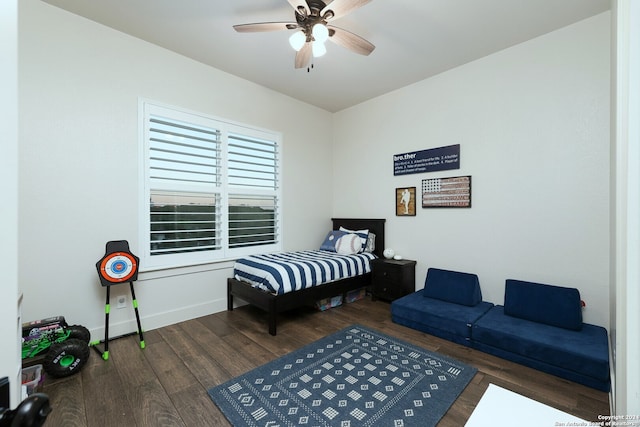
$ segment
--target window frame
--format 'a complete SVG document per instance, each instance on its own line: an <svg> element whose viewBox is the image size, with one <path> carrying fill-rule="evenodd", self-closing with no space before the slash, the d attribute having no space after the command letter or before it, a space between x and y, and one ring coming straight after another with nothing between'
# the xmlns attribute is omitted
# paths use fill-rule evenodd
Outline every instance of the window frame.
<svg viewBox="0 0 640 427"><path fill-rule="evenodd" d="M141 192L139 212L140 272L199 265L232 260L242 256L282 250L282 137L281 133L212 116L206 114L168 105L145 99L140 99L138 125L141 162L139 177ZM193 193L195 188L199 188L201 193L218 194L220 201L218 221L221 241L219 249L161 255L151 255L151 192L160 190L152 184L150 173L150 162L149 124L151 115L220 130L220 183L209 188L199 184L174 184L169 186L175 188L177 192ZM270 189L230 185L228 177L228 137L230 133L246 137L269 141L275 143L275 189ZM275 243L229 248L229 201L230 195L274 197L275 202L274 223Z"/></svg>

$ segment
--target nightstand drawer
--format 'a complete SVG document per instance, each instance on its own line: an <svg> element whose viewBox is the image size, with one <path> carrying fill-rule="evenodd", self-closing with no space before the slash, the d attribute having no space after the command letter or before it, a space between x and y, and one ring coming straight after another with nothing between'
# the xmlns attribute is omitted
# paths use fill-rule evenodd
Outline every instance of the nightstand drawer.
<svg viewBox="0 0 640 427"><path fill-rule="evenodd" d="M381 281L374 284L372 291L373 295L386 300L394 300L403 296L406 294L401 286L397 282L385 281Z"/></svg>
<svg viewBox="0 0 640 427"><path fill-rule="evenodd" d="M395 268L375 268L372 273L372 277L374 281L383 281L398 282L402 280L403 273L401 269Z"/></svg>
<svg viewBox="0 0 640 427"><path fill-rule="evenodd" d="M378 298L390 301L394 300L415 291L415 269L416 261L410 260L396 260L376 259L371 262L372 274L372 299Z"/></svg>

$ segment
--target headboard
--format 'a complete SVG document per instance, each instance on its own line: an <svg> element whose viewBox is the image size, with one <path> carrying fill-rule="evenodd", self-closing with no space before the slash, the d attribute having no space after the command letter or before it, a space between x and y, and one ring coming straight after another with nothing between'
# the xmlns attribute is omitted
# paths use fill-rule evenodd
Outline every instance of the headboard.
<svg viewBox="0 0 640 427"><path fill-rule="evenodd" d="M341 226L348 229L353 230L367 229L376 235L374 252L372 252L382 259L382 254L385 248L385 219L371 219L349 218L332 218L333 224L333 229L336 230Z"/></svg>

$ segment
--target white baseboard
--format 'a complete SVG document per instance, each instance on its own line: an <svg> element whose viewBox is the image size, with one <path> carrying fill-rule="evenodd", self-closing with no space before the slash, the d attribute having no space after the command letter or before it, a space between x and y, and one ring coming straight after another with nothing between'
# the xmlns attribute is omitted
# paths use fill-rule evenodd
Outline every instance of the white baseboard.
<svg viewBox="0 0 640 427"><path fill-rule="evenodd" d="M227 309L227 303L226 298L209 301L203 303L155 314L148 316L141 316L141 324L143 332L152 330L215 313L223 311ZM116 323L109 322L109 340L125 335L129 334L138 330L135 316L134 318ZM105 327L90 329L92 341L104 341Z"/></svg>

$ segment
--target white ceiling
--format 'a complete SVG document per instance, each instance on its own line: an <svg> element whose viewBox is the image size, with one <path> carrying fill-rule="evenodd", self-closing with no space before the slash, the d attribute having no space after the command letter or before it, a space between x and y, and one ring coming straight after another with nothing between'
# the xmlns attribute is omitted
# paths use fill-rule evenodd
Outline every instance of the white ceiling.
<svg viewBox="0 0 640 427"><path fill-rule="evenodd" d="M295 21L294 12L287 0L42 0L49 3L131 35L329 111L335 112L506 48L610 9L610 0L374 0L344 17L334 20L332 24L357 34L373 43L377 48L368 56L361 56L332 43L327 43L327 55L314 60L315 67L308 73L306 69L294 69L294 52L288 43L289 31L261 33L236 33L231 26L238 24L271 21Z"/></svg>

